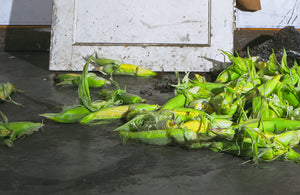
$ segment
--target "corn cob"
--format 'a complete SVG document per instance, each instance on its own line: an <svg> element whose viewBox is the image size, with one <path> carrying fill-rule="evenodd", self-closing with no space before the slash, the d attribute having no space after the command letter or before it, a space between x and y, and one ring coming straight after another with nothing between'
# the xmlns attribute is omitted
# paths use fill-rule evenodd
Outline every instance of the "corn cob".
<svg viewBox="0 0 300 195"><path fill-rule="evenodd" d="M23 136L31 134L35 131L37 131L44 125L41 123L23 122L11 122L4 124L5 123L0 124L0 138L1 136L4 140L4 144L8 146L8 147L12 147L14 146L13 142Z"/></svg>
<svg viewBox="0 0 300 195"><path fill-rule="evenodd" d="M281 75L276 75L275 77L270 80L266 81L266 83L259 86L257 88L261 95L266 97L272 94L276 88L279 83L280 83L279 81L281 77Z"/></svg>
<svg viewBox="0 0 300 195"><path fill-rule="evenodd" d="M85 107L81 105L77 105L69 107L63 109L60 113L47 113L41 114L39 115L48 118L57 122L64 123L72 123L76 122L80 120L87 115L91 113L92 112Z"/></svg>
<svg viewBox="0 0 300 195"><path fill-rule="evenodd" d="M73 84L78 86L79 84L81 75L79 74L71 73L68 73L64 74L60 74L56 76L57 84L57 85L68 84ZM103 78L98 76L94 73L89 73L87 74L87 78L89 86L90 87L97 88L102 86L106 84L111 84L111 82Z"/></svg>
<svg viewBox="0 0 300 195"><path fill-rule="evenodd" d="M265 97L259 96L254 96L252 102L252 114L251 112L252 118L259 118L266 119L273 118L270 115L270 111L268 102Z"/></svg>
<svg viewBox="0 0 300 195"><path fill-rule="evenodd" d="M92 56L88 57L100 66L95 68L95 70L103 72L107 74L120 75L142 76L148 77L146 76L154 76L157 74L156 73L152 71L141 67L136 65L128 64L124 64L121 62L104 58L99 58Z"/></svg>
<svg viewBox="0 0 300 195"><path fill-rule="evenodd" d="M142 115L137 115L137 116L128 121L124 124L113 130L114 131L140 131L142 129L147 130L149 129L144 129L141 124L144 124L144 120L145 120L147 114L140 114Z"/></svg>
<svg viewBox="0 0 300 195"><path fill-rule="evenodd" d="M214 112L214 108L213 107L210 103L208 99L196 99L192 101L191 101L188 106L189 107L197 110L207 112L205 113L212 114Z"/></svg>
<svg viewBox="0 0 300 195"><path fill-rule="evenodd" d="M214 94L217 94L223 92L225 87L226 87L226 84L222 83L210 82L206 82L204 78L201 76L197 74L195 74L195 77L192 82L193 82L195 86L198 86L209 91ZM227 82L226 80L225 82Z"/></svg>
<svg viewBox="0 0 300 195"><path fill-rule="evenodd" d="M179 94L174 97L170 99L162 106L161 110L171 110L177 108L184 107L186 102L186 98L185 95L181 94Z"/></svg>
<svg viewBox="0 0 300 195"><path fill-rule="evenodd" d="M284 145L291 147L293 147L299 144L300 138L300 130L292 130L294 131L290 131L284 132L276 135L275 134L273 139L277 142L279 142Z"/></svg>
<svg viewBox="0 0 300 195"><path fill-rule="evenodd" d="M14 92L18 91L16 87L13 84L9 83L0 83L0 102L2 101L11 102L17 105L21 105L21 104L16 102L11 99L10 95Z"/></svg>
<svg viewBox="0 0 300 195"><path fill-rule="evenodd" d="M232 65L228 67L220 73L215 81L217 83L226 83L230 81L232 81L240 77L240 74L236 73L233 69L233 66Z"/></svg>
<svg viewBox="0 0 300 195"><path fill-rule="evenodd" d="M136 104L136 106L130 107L129 111L126 114L125 119L128 121L132 119L136 116L140 114L142 114L146 112L156 111L156 110L160 109L161 106L156 104Z"/></svg>
<svg viewBox="0 0 300 195"><path fill-rule="evenodd" d="M300 98L298 96L296 89L291 86L291 85L288 84L283 86L279 89L278 95L279 93L279 97L281 97L282 101L287 101L291 106L296 107L298 106L300 102Z"/></svg>
<svg viewBox="0 0 300 195"><path fill-rule="evenodd" d="M279 74L279 69L278 65L274 51L273 51L271 55L269 56L269 60L266 62L262 62L256 63L256 66L259 70L260 68L260 73L264 75L269 75L274 76Z"/></svg>
<svg viewBox="0 0 300 195"><path fill-rule="evenodd" d="M195 119L201 116L201 115L205 115L206 113L203 111L196 109L192 108L188 108L183 107L179 108L176 108L171 111L177 116L175 117L178 117L181 122L186 122L186 121Z"/></svg>
<svg viewBox="0 0 300 195"><path fill-rule="evenodd" d="M244 94L251 90L257 86L261 84L261 80L258 78L254 78L253 80L249 79L247 74L245 76L241 76L241 77L231 82L229 85L232 86L235 91L239 94Z"/></svg>
<svg viewBox="0 0 300 195"><path fill-rule="evenodd" d="M206 121L203 117L203 120L194 120L188 121L184 123L183 122L182 128L186 128L196 133L200 134L204 134L208 133L208 131L210 127L210 123L207 119Z"/></svg>
<svg viewBox="0 0 300 195"><path fill-rule="evenodd" d="M176 124L174 113L173 113L169 110L166 110L162 111L153 111L142 113L133 118L121 126L115 129L114 131L121 131L119 130L128 131L135 131L148 130L163 129L176 128L177 126L177 122Z"/></svg>
<svg viewBox="0 0 300 195"><path fill-rule="evenodd" d="M169 136L168 138L167 130L151 130L147 131L140 131L136 132L126 131L120 131L119 133L124 142L125 142L129 139L138 141L145 144L156 145L170 145L172 142L172 140Z"/></svg>
<svg viewBox="0 0 300 195"><path fill-rule="evenodd" d="M290 161L299 163L300 161L300 154L299 154L292 149L290 147L289 149L281 148L260 148L258 149L259 159L261 160L268 161L272 161L277 159L285 161ZM253 155L253 151L251 150L242 150L240 153L241 156L252 157Z"/></svg>
<svg viewBox="0 0 300 195"><path fill-rule="evenodd" d="M212 103L213 107L217 114L226 115L231 115L235 113L237 109L237 103L239 102L235 102L236 96L235 94L228 92L224 92L219 94L212 99Z"/></svg>
<svg viewBox="0 0 300 195"><path fill-rule="evenodd" d="M103 120L121 119L122 118L130 111L134 109L137 111L141 111L142 110L147 109L148 105L146 104L134 104L130 105L124 105L108 107L91 113L92 114L89 114L80 120L80 123L83 124L91 124L99 122ZM155 108L158 106L156 105L152 106L148 106L154 108Z"/></svg>
<svg viewBox="0 0 300 195"><path fill-rule="evenodd" d="M111 100L114 102L120 101L123 104L131 104L144 103L148 100L141 98L143 97L138 96L134 94L129 93L124 90L119 89L112 91L114 90L109 90L103 89L101 92L101 96L105 96L103 97L107 100Z"/></svg>
<svg viewBox="0 0 300 195"><path fill-rule="evenodd" d="M123 105L119 106L115 106L102 109L98 111L93 112L82 118L80 121L81 124L89 124L97 122L95 121L104 120L121 119L129 110L130 106L128 105Z"/></svg>
<svg viewBox="0 0 300 195"><path fill-rule="evenodd" d="M172 139L174 143L181 145L196 141L198 137L196 133L190 130L186 129L168 129L167 131L167 135Z"/></svg>
<svg viewBox="0 0 300 195"><path fill-rule="evenodd" d="M300 108L297 108L293 110L290 114L290 119L293 120L298 120L299 122L300 118Z"/></svg>
<svg viewBox="0 0 300 195"><path fill-rule="evenodd" d="M287 161L300 162L300 155L291 148L287 147L282 147L278 146L272 147L273 146L260 147L256 150L257 154L250 148L252 148L251 144L244 144L240 146L237 145L236 142L228 141L203 141L205 142L200 141L202 142L197 142L189 144L188 147L191 149L204 148L208 148L216 152L223 152L230 153L241 156L250 157L255 161L255 164L257 164L259 160L270 161L278 159L280 160Z"/></svg>
<svg viewBox="0 0 300 195"><path fill-rule="evenodd" d="M235 130L231 128L210 128L209 131L216 135L219 139L220 138L228 140L233 140L235 138L235 134L236 134Z"/></svg>
<svg viewBox="0 0 300 195"><path fill-rule="evenodd" d="M156 130L140 131L136 132L126 131L119 131L120 135L123 139L123 141L127 141L127 139L137 140L138 141L145 144L156 145L160 145L183 144L187 142L191 142L196 140L198 135L191 131L184 129L169 129L167 130Z"/></svg>
<svg viewBox="0 0 300 195"><path fill-rule="evenodd" d="M282 118L275 118L271 119L266 119L262 121L259 119L254 119L246 121L237 125L235 125L235 127L239 127L244 126L251 129L256 129L256 128L262 131L274 133L278 133L282 132L286 130L292 130L300 128L300 121L296 121Z"/></svg>

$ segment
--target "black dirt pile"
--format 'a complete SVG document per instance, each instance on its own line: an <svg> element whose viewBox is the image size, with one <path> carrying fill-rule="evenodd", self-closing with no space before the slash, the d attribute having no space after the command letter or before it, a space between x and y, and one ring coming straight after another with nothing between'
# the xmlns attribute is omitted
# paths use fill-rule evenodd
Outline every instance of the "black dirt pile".
<svg viewBox="0 0 300 195"><path fill-rule="evenodd" d="M282 57L283 51L285 49L287 53L288 59L288 63L290 66L293 65L295 58L297 61L299 65L300 59L300 33L295 27L289 26L288 26L279 31L279 32L269 39L261 43L262 42L255 44L254 46L255 40L253 41L241 51L238 52L241 57L246 57L248 56L247 49L249 46L249 52L251 56L258 56L260 61L267 61L272 52L273 49L275 53L278 61L279 60L280 61Z"/></svg>

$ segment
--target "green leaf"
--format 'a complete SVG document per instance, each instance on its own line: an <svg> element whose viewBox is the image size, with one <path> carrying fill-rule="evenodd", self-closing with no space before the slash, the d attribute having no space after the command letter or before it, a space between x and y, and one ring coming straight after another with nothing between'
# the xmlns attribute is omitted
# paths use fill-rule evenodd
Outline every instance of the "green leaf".
<svg viewBox="0 0 300 195"><path fill-rule="evenodd" d="M8 118L7 118L5 114L4 116L4 113L0 111L0 114L3 120L4 125L5 124L8 124Z"/></svg>
<svg viewBox="0 0 300 195"><path fill-rule="evenodd" d="M92 59L88 59L83 69L82 75L79 83L78 90L79 100L80 98L80 103L92 112L96 110L92 107L92 106L90 94L89 90L89 86L87 77L88 71L88 67L91 60Z"/></svg>

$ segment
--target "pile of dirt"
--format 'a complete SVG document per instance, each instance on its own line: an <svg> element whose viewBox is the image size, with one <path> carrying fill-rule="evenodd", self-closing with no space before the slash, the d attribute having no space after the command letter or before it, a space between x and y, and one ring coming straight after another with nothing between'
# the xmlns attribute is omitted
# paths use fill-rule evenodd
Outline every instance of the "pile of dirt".
<svg viewBox="0 0 300 195"><path fill-rule="evenodd" d="M295 58L298 62L299 65L300 63L300 32L292 26L288 26L279 31L279 32L269 39L261 43L257 43L256 45L253 45L253 42L255 42L255 40L244 48L243 50L238 52L241 57L248 57L247 48L249 48L249 52L251 56L258 56L260 61L267 61L272 52L273 49L275 53L278 61L279 60L280 61L282 57L283 51L285 49L287 53L288 59L288 63L289 65L293 65Z"/></svg>

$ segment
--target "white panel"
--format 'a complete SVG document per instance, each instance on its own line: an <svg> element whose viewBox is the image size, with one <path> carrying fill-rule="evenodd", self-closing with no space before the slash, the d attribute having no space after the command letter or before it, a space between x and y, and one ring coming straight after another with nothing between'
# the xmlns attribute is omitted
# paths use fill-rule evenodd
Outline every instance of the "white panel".
<svg viewBox="0 0 300 195"><path fill-rule="evenodd" d="M86 0L84 1L78 0L76 6L77 10L76 19L76 43L152 43L174 43L209 44L209 0L176 0L126 0Z"/></svg>
<svg viewBox="0 0 300 195"><path fill-rule="evenodd" d="M237 17L237 28L282 28L286 26L295 26L296 28L300 28L300 0L261 0L262 10L254 12L245 12L238 10L236 11Z"/></svg>
<svg viewBox="0 0 300 195"><path fill-rule="evenodd" d="M138 1L130 0L130 2L134 2L139 5L130 11L135 12L137 9L137 16L133 17L134 14L126 18L125 23L121 22L119 11L123 6L119 6L114 12L110 11L108 15L103 15L100 7L97 13L93 8L97 2L105 2L113 5L118 1L112 0L96 0L92 1L62 0L54 0L54 7L50 56L50 70L74 70L81 71L85 63L83 57L96 52L102 57L109 58L138 65L156 71L174 71L174 69L181 71L201 71L205 72L223 68L226 59L219 49L232 52L233 48L233 6L234 0L219 1L205 0L190 0L196 5L193 7L184 0L161 0L161 2L172 4L172 6L162 3L165 9L159 8L160 12L168 12L168 9L175 11L177 5L178 14L164 13L158 17L163 17L163 19L152 20L148 13L153 13L153 10L145 9L144 19L141 14L141 1L147 6L150 2L159 3L155 0L142 0ZM104 17L115 18L116 21L104 27L104 23L110 21L106 18L102 20L100 16ZM134 37L135 28L130 33L128 26L136 28L142 31ZM151 26L159 26L153 29L146 27L139 21L144 21ZM142 33L148 33L149 30L159 35L148 37ZM187 34L189 32L189 41L179 38ZM202 21L198 23L196 22L186 23L184 20ZM84 10L89 13L89 18L87 15L82 18ZM125 32L114 33L121 27ZM168 22L166 15L169 14L172 16ZM177 28L183 25L188 25L188 27L182 28ZM127 1L119 0L118 2L128 3ZM115 22L120 26L118 27L114 26ZM197 31L202 31L196 37ZM110 38L109 34L113 34L113 38ZM134 25L129 23L134 21ZM171 33L170 38L167 33ZM185 20L183 14L187 17Z"/></svg>

